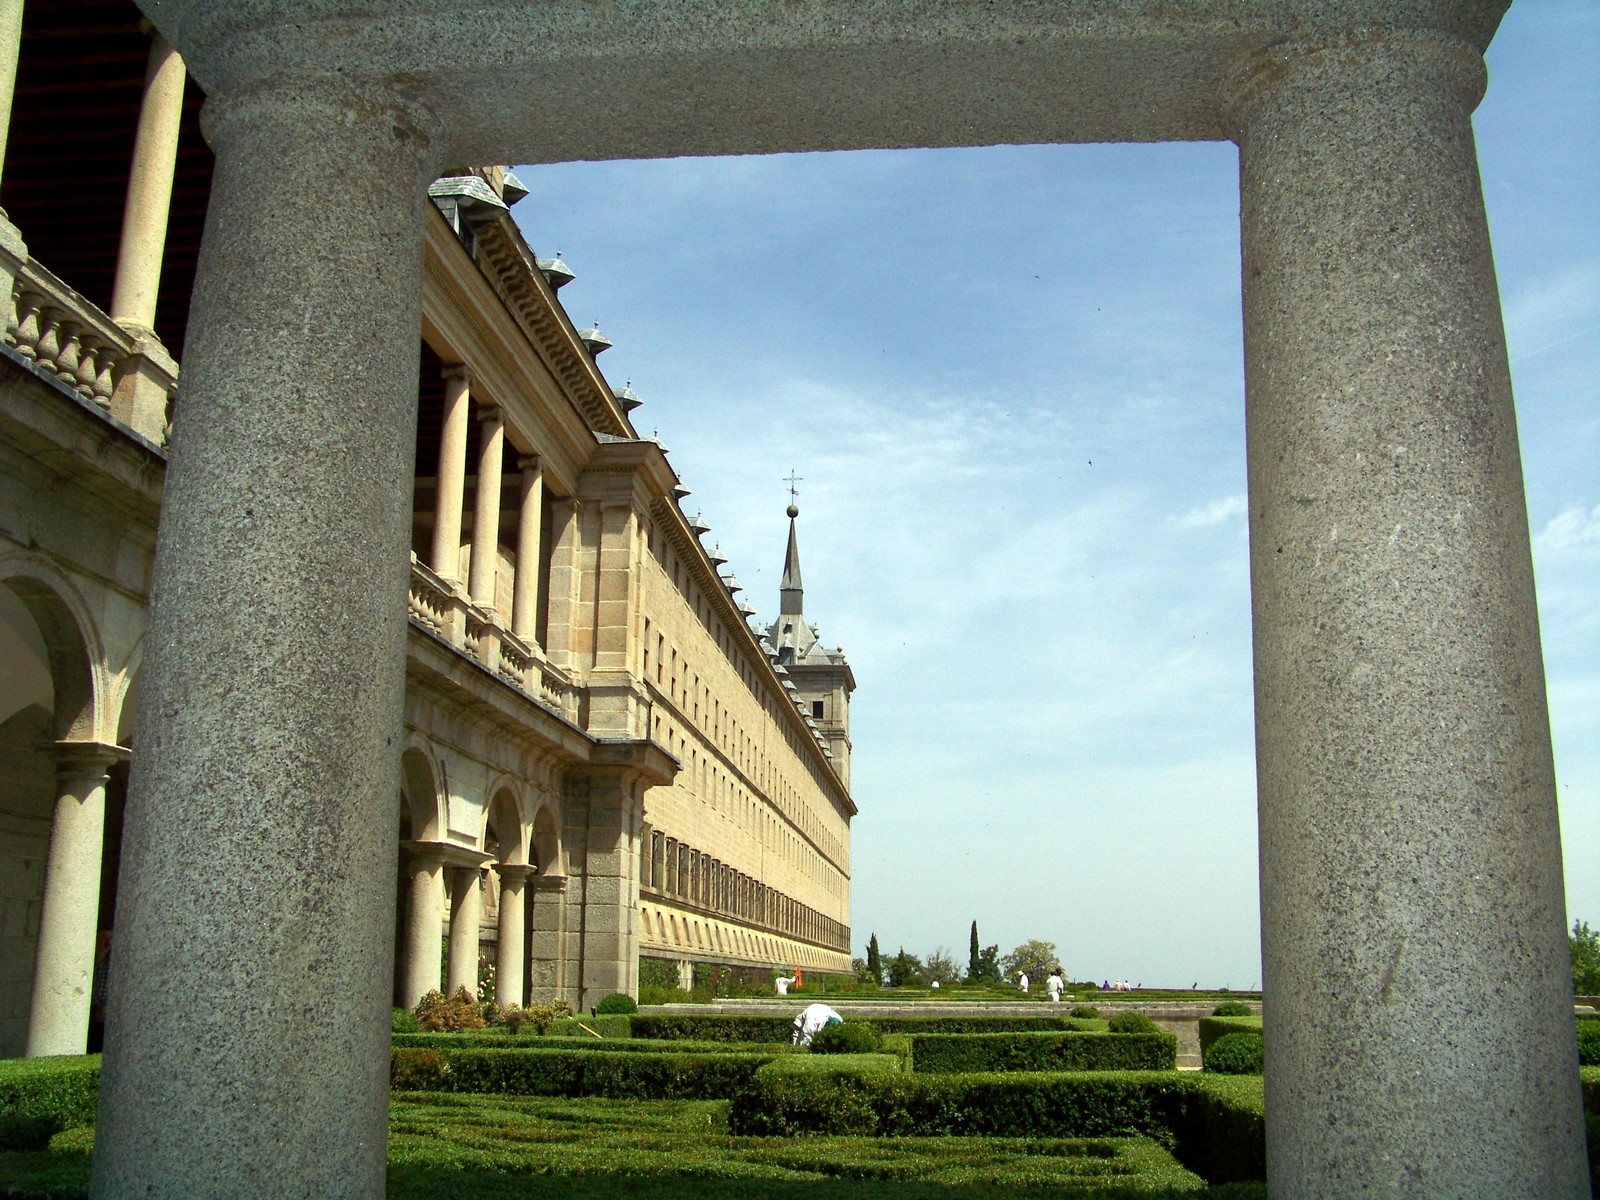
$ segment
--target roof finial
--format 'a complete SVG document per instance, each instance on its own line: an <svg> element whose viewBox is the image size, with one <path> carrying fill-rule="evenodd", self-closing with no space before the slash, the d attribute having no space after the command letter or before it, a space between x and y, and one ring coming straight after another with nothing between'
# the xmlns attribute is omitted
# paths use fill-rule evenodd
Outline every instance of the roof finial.
<svg viewBox="0 0 1600 1200"><path fill-rule="evenodd" d="M798 496L797 484L804 479L796 475L792 468L791 473L786 481L789 485L791 496L791 502L787 509L787 515L792 519L798 516L799 510L794 502Z"/></svg>

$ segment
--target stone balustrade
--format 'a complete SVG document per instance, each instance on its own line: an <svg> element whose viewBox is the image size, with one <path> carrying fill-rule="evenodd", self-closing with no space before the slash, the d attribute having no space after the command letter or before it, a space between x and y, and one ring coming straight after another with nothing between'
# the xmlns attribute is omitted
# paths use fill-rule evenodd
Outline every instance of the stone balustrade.
<svg viewBox="0 0 1600 1200"><path fill-rule="evenodd" d="M569 721L578 720L578 690L566 673L546 660L538 649L497 624L459 590L412 554L408 612L411 620L434 633L443 641L487 667L493 673Z"/></svg>
<svg viewBox="0 0 1600 1200"><path fill-rule="evenodd" d="M156 371L156 384L164 393L162 428L176 387L177 369L151 363L148 351L137 335L124 329L34 259L20 264L15 278L3 336L6 343L88 401L114 413L114 395L128 373ZM162 431L140 428L148 436Z"/></svg>

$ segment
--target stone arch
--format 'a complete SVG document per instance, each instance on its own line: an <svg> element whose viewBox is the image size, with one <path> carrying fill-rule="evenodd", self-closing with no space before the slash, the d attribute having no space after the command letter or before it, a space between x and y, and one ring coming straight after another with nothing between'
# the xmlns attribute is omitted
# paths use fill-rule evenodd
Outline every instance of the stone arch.
<svg viewBox="0 0 1600 1200"><path fill-rule="evenodd" d="M560 834L561 825L559 812L555 803L547 798L537 806L530 827L529 861L535 866L540 875L565 875L565 868L563 850Z"/></svg>
<svg viewBox="0 0 1600 1200"><path fill-rule="evenodd" d="M30 654L41 660L49 675L52 692L50 736L55 740L106 741L106 706L105 655L94 619L69 578L50 564L33 556L0 557L0 585L15 603L6 605L10 613L0 609L0 620L24 651L23 662ZM31 631L18 618L18 608L31 620Z"/></svg>
<svg viewBox="0 0 1600 1200"><path fill-rule="evenodd" d="M491 838L495 846L494 861L512 864L524 864L528 862L526 829L522 814L523 808L516 789L508 782L498 782L490 788L490 803L485 807L479 833L479 845L486 851L490 851Z"/></svg>
<svg viewBox="0 0 1600 1200"><path fill-rule="evenodd" d="M401 783L402 827L409 826L408 834L411 839L425 841L438 841L445 824L442 815L443 800L440 784L442 775L428 746L420 740L411 739L402 754L401 767Z"/></svg>

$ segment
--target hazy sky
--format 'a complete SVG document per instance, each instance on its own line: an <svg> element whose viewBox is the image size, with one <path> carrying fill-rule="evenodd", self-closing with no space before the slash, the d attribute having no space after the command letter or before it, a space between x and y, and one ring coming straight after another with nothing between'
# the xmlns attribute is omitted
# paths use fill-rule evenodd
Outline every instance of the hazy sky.
<svg viewBox="0 0 1600 1200"><path fill-rule="evenodd" d="M876 931L886 953L950 947L964 963L969 921L1004 950L1035 936L1055 942L1071 977L1256 987L1260 974L1235 148L1229 143L852 153L520 168L532 194L514 210L537 254L561 250L578 277L561 296L579 326L597 320L616 344L599 362L614 385L630 379L647 404L633 415L642 434L658 432L729 562L766 621L775 613L786 531L784 477L797 470L807 615L849 655L859 684L853 708L853 953ZM1491 88L1475 119L1517 391L1553 720L1570 914L1600 924L1600 311L1600 7L1587 0L1524 0L1513 8L1490 52Z"/></svg>

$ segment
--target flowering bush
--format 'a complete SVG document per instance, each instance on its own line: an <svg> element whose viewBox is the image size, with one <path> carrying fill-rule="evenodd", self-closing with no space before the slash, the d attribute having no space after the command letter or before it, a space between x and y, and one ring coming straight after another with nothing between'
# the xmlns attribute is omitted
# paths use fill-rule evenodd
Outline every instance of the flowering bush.
<svg viewBox="0 0 1600 1200"><path fill-rule="evenodd" d="M445 1032L483 1028L485 1023L480 1004L461 986L447 998L438 990L429 991L418 1004L415 1014L420 1030L428 1032Z"/></svg>

